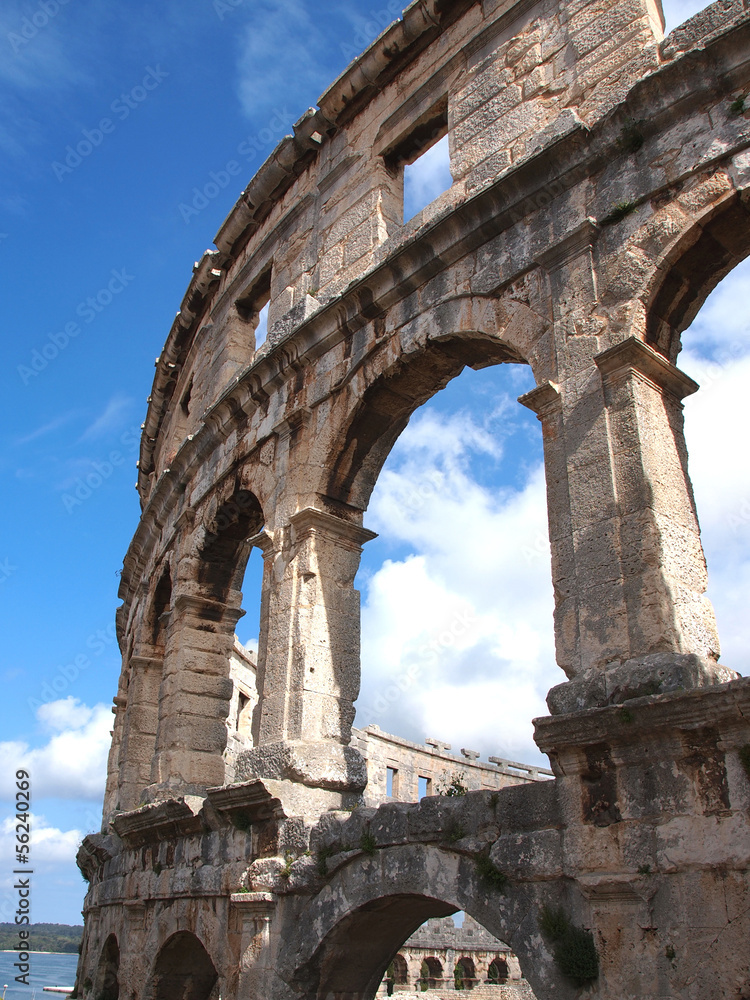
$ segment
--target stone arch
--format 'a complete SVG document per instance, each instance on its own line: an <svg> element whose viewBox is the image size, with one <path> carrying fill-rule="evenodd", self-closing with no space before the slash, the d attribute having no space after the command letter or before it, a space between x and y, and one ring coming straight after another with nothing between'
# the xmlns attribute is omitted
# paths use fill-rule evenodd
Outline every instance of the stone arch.
<svg viewBox="0 0 750 1000"><path fill-rule="evenodd" d="M94 994L95 1000L119 1000L119 979L120 951L116 936L112 933L106 940L101 952L94 983Z"/></svg>
<svg viewBox="0 0 750 1000"><path fill-rule="evenodd" d="M430 990L440 988L443 984L443 976L444 972L442 963L436 956L426 956L422 961L420 971L420 984L424 990Z"/></svg>
<svg viewBox="0 0 750 1000"><path fill-rule="evenodd" d="M458 990L468 990L472 989L476 983L476 968L473 959L469 956L462 956L457 959L454 971L455 988Z"/></svg>
<svg viewBox="0 0 750 1000"><path fill-rule="evenodd" d="M688 229L672 247L661 265L649 292L646 334L647 342L666 356L674 363L681 348L680 334L692 323L709 294L750 252L750 192L736 192L712 208Z"/></svg>
<svg viewBox="0 0 750 1000"><path fill-rule="evenodd" d="M465 296L448 300L433 309L425 310L396 337L396 357L390 354L374 358L358 379L350 410L336 436L335 452L322 457L326 474L320 485L321 494L337 503L364 510L381 469L391 449L416 409L442 389L466 367L478 369L504 363L529 363L535 371L542 368L539 340L548 327L547 322L527 303L511 299L506 301Z"/></svg>
<svg viewBox="0 0 750 1000"><path fill-rule="evenodd" d="M501 984L506 982L509 978L509 969L507 961L501 957L496 957L491 962L488 969L487 982L492 983Z"/></svg>
<svg viewBox="0 0 750 1000"><path fill-rule="evenodd" d="M148 633L151 643L155 650L163 652L165 641L166 628L165 615L170 611L172 600L172 580L170 564L167 559L157 573L157 582L152 595L148 615Z"/></svg>
<svg viewBox="0 0 750 1000"><path fill-rule="evenodd" d="M193 794L202 794L206 788L224 783L226 772L227 721L234 687L229 672L236 624L242 614L240 588L252 544L250 540L260 532L265 519L257 495L242 487L239 478L219 484L197 512L194 531L174 556L178 569L164 655L164 668L158 700L159 713L148 797L153 800L171 796L175 774L187 782Z"/></svg>
<svg viewBox="0 0 750 1000"><path fill-rule="evenodd" d="M402 986L407 984L408 980L408 965L405 957L400 952L394 956L392 963L392 976L394 986Z"/></svg>
<svg viewBox="0 0 750 1000"><path fill-rule="evenodd" d="M305 1000L345 995L351 1000L371 1000L393 958L403 944L428 918L448 916L463 910L512 949L538 1000L572 1000L577 993L558 971L537 926L537 914L546 897L541 893L560 890L538 889L531 883L516 882L512 893L500 896L482 882L473 860L453 850L425 844L412 844L379 850L375 858L359 855L337 870L320 892L294 912L293 925L306 930L290 934L279 954L278 972Z"/></svg>
<svg viewBox="0 0 750 1000"><path fill-rule="evenodd" d="M263 526L264 518L259 500L250 490L239 488L230 493L226 498L215 502L215 507L204 523L199 543L197 582L204 595L218 601L226 601L231 590L239 590L250 550L247 540L258 534Z"/></svg>
<svg viewBox="0 0 750 1000"><path fill-rule="evenodd" d="M157 954L146 995L149 1000L174 1000L178 997L182 1000L216 1000L218 996L218 974L211 958L199 938L191 932L181 931L173 935L166 941Z"/></svg>

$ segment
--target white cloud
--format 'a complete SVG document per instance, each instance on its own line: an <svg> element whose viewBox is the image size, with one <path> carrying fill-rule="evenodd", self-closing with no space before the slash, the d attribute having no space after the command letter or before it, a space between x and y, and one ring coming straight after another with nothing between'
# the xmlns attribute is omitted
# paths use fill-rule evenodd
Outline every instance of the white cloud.
<svg viewBox="0 0 750 1000"><path fill-rule="evenodd" d="M240 45L238 91L241 103L247 114L256 119L269 115L269 127L280 111L288 115L287 108L278 108L279 94L284 94L284 101L300 103L291 108L292 122L318 97L321 89L331 82L325 65L315 55L325 49L319 28L310 16L310 5L296 0L254 0L249 21L240 33Z"/></svg>
<svg viewBox="0 0 750 1000"><path fill-rule="evenodd" d="M427 734L490 754L537 762L540 756L532 740L531 718L547 712L544 698L549 687L565 678L555 664L552 629L552 596L543 471L538 463L526 469L517 488L482 486L471 473L471 459L499 460L504 445L464 413L449 417L429 409L417 415L402 436L377 485L366 523L385 536L414 544L419 554L388 561L365 583L362 648L363 688L358 704L358 726L374 722L382 728L421 742Z"/></svg>
<svg viewBox="0 0 750 1000"><path fill-rule="evenodd" d="M404 218L406 222L452 185L452 177L450 172L448 136L446 135L404 170Z"/></svg>
<svg viewBox="0 0 750 1000"><path fill-rule="evenodd" d="M32 867L40 865L57 864L63 862L69 862L74 859L83 834L79 829L73 829L64 831L48 824L44 816L32 813L30 819L31 836L30 845L30 856L33 861ZM17 836L16 820L14 815L5 819L0 827L0 848L3 858L11 858L15 856Z"/></svg>
<svg viewBox="0 0 750 1000"><path fill-rule="evenodd" d="M750 376L750 323L746 306L750 295L750 258L729 275L710 296L690 329L682 336L685 347L679 359L680 367L702 385L699 392L685 400L685 429L689 463L709 572L709 595L715 606L722 648L722 663L745 674L750 673L750 650L747 643L747 612L750 589L750 466L746 460L750 430L746 401L746 389Z"/></svg>
<svg viewBox="0 0 750 1000"><path fill-rule="evenodd" d="M125 395L117 392L107 403L104 409L82 433L80 440L86 441L102 437L121 429L124 425L124 418L131 409L134 401Z"/></svg>
<svg viewBox="0 0 750 1000"><path fill-rule="evenodd" d="M0 742L0 797L7 799L15 795L15 773L20 767L30 771L32 784L32 802L47 797L100 800L103 794L106 775L106 766L113 717L109 708L100 704L91 708L70 697L43 705L37 710L37 718L49 734L48 742L41 747L31 747L26 741Z"/></svg>

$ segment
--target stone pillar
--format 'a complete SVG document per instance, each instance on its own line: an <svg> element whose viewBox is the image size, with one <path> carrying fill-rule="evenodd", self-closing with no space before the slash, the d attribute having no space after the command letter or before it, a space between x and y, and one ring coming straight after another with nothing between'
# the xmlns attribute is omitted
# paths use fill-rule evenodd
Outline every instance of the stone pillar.
<svg viewBox="0 0 750 1000"><path fill-rule="evenodd" d="M175 597L167 636L163 676L159 699L159 718L155 752L147 798L152 801L188 794L205 794L206 788L223 784L225 764L222 756L227 740L227 720L233 687L229 674L229 664L236 624L243 613L239 606L240 594L232 590L227 604L207 598L183 593Z"/></svg>
<svg viewBox="0 0 750 1000"><path fill-rule="evenodd" d="M680 398L698 388L695 383L639 339L632 337L608 351L593 355L586 367L584 344L571 351L580 370L561 387L545 382L520 400L538 413L543 425L551 542L558 660L572 681L552 689L547 700L553 713L616 702L640 695L721 682L737 675L716 664L719 647L713 611L705 596L706 571L687 467Z"/></svg>
<svg viewBox="0 0 750 1000"><path fill-rule="evenodd" d="M258 673L260 699L256 724L257 748L242 755L240 766L243 777L292 779L314 787L358 792L367 784L364 762L359 752L349 747L354 708L360 682L359 637L359 593L352 587L364 542L376 536L372 532L324 512L308 508L292 516L288 528L276 531L263 546L265 563Z"/></svg>
<svg viewBox="0 0 750 1000"><path fill-rule="evenodd" d="M129 680L125 702L122 708L125 716L119 763L119 808L124 811L135 809L141 804L142 791L150 784L159 716L159 695L163 666L163 657L132 656L129 665Z"/></svg>
<svg viewBox="0 0 750 1000"><path fill-rule="evenodd" d="M251 997L270 996L272 991L271 980L275 978L271 940L271 923L276 907L277 899L272 893L252 892L232 895L231 900L232 909L240 924L240 938L239 987L236 995Z"/></svg>

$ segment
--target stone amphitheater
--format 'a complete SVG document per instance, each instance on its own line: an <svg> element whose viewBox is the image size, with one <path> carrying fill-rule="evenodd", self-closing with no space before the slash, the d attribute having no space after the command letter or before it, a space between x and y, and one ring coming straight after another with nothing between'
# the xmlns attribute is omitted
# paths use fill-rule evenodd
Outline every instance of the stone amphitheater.
<svg viewBox="0 0 750 1000"><path fill-rule="evenodd" d="M85 838L78 861L89 883L76 993L88 1000L372 1000L400 948L425 921L463 911L509 948L538 1000L747 1000L750 996L750 683L721 662L683 436L681 400L699 387L678 368L680 337L716 284L750 252L750 10L747 0L719 0L664 38L660 0L415 0L306 112L248 185L195 270L158 362L141 441L139 483L142 515L124 562L116 624L123 660L101 833ZM368 531L365 510L384 461L413 412L463 370L505 363L528 364L537 386L519 400L538 415L543 429L560 684L548 693L549 716L535 720L535 738L555 777L517 771L460 795L393 801L368 785L367 746L388 744L370 731L351 733L359 682L359 598L353 584ZM403 218L404 167L447 134L452 187L407 223ZM243 687L251 667L234 645L245 565L255 546L264 562L256 688ZM256 350L256 326L267 304L269 338Z"/></svg>

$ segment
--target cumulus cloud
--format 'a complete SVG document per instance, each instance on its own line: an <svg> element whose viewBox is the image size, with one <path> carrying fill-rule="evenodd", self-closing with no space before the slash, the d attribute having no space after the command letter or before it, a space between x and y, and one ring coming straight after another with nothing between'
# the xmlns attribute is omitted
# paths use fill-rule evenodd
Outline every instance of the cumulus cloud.
<svg viewBox="0 0 750 1000"><path fill-rule="evenodd" d="M32 747L25 741L0 741L0 795L7 799L15 795L15 773L20 767L28 770L32 776L33 801L47 797L100 801L104 790L107 757L111 738L112 716L109 707L99 704L91 708L70 697L43 705L37 710L37 718L48 741L40 747Z"/></svg>
<svg viewBox="0 0 750 1000"><path fill-rule="evenodd" d="M709 572L709 595L715 606L722 647L722 662L743 673L750 673L750 651L747 644L747 611L750 588L750 467L747 462L748 419L745 395L750 373L750 322L746 305L750 295L750 258L734 271L716 288L683 338L685 348L679 358L680 367L699 382L701 390L685 400L685 429L689 463Z"/></svg>
<svg viewBox="0 0 750 1000"><path fill-rule="evenodd" d="M31 839L30 843L33 866L51 865L69 862L74 859L83 834L80 829L62 830L49 824L44 816L32 813L30 817ZM4 858L12 858L16 850L17 824L14 816L5 819L0 827L0 849Z"/></svg>
<svg viewBox="0 0 750 1000"><path fill-rule="evenodd" d="M520 414L514 397L529 386L506 384L513 391L493 395L488 417L441 411L441 394L417 413L397 443L377 482L365 523L400 553L359 579L363 600L362 631L363 684L358 704L357 725L372 724L420 742L429 735L483 752L533 762L540 758L532 739L531 718L546 713L545 696L549 688L565 679L555 662L552 623L553 610L545 490L540 442ZM750 465L746 461L748 427L745 394L750 374L750 323L745 305L750 297L750 259L719 285L684 338L680 366L703 386L684 402L689 461L709 570L709 596L715 605L722 644L722 662L743 673L750 673L746 628L750 570Z"/></svg>
<svg viewBox="0 0 750 1000"><path fill-rule="evenodd" d="M430 735L489 754L538 761L540 756L532 740L531 718L546 713L545 696L549 687L564 678L555 664L552 629L552 595L543 470L539 461L521 465L512 486L480 482L473 465L497 465L505 458L511 401L509 396L497 400L493 418L481 424L466 413L447 415L433 409L420 412L402 435L378 483L368 513L367 524L390 539L410 543L417 551L398 560L388 560L365 582L362 647L363 687L358 704L357 725L373 723L418 742Z"/></svg>

